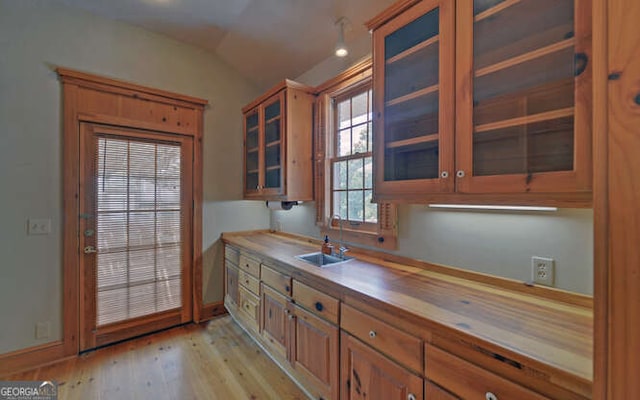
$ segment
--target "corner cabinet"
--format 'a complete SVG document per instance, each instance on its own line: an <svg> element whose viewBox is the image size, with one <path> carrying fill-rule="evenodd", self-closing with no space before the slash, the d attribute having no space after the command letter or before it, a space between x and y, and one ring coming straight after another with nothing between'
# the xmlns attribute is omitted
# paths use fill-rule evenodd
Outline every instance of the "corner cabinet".
<svg viewBox="0 0 640 400"><path fill-rule="evenodd" d="M286 80L243 108L244 130L244 199L284 201L313 200L312 149L313 96L310 88L289 80Z"/></svg>
<svg viewBox="0 0 640 400"><path fill-rule="evenodd" d="M368 24L373 31L375 165L374 198L378 201L431 202L441 200L449 202L490 201L503 203L578 206L590 206L592 183L591 116L591 0L416 0L397 3Z"/></svg>

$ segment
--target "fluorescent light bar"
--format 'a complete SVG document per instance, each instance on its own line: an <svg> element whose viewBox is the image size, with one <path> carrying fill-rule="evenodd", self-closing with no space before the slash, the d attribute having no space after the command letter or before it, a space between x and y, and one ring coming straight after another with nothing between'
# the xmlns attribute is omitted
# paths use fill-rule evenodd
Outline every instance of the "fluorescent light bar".
<svg viewBox="0 0 640 400"><path fill-rule="evenodd" d="M549 207L527 206L518 206L496 205L473 205L451 204L429 204L430 208L457 209L480 210L495 210L518 211L540 211L549 212L558 211L557 207Z"/></svg>

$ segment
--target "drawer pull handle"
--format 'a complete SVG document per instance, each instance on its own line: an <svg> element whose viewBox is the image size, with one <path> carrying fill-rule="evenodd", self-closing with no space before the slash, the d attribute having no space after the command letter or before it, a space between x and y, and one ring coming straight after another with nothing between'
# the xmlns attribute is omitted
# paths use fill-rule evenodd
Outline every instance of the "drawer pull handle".
<svg viewBox="0 0 640 400"><path fill-rule="evenodd" d="M485 399L488 400L498 400L498 397L494 394L491 392L487 392L485 395Z"/></svg>
<svg viewBox="0 0 640 400"><path fill-rule="evenodd" d="M416 396L412 393L409 393L407 397L407 400L416 400Z"/></svg>
<svg viewBox="0 0 640 400"><path fill-rule="evenodd" d="M285 291L288 293L290 293L290 286L286 285L288 286L285 286Z"/></svg>
<svg viewBox="0 0 640 400"><path fill-rule="evenodd" d="M376 333L374 330L371 330L369 333L369 337L373 339L374 338L375 338L377 334Z"/></svg>
<svg viewBox="0 0 640 400"><path fill-rule="evenodd" d="M322 303L320 302L316 302L315 304L315 308L316 310L321 312L322 310L323 312L324 307Z"/></svg>

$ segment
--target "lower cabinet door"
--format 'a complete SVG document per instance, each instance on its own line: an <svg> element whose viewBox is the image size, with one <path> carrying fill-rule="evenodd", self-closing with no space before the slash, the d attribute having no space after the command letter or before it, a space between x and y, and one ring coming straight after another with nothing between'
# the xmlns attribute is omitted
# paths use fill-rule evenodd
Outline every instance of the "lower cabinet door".
<svg viewBox="0 0 640 400"><path fill-rule="evenodd" d="M327 400L339 400L339 328L296 305L293 312L294 329L292 331L295 337L291 344L290 359L291 364L299 377L304 381L303 383L315 398Z"/></svg>
<svg viewBox="0 0 640 400"><path fill-rule="evenodd" d="M395 363L362 342L342 331L341 342L341 400L424 400L423 379Z"/></svg>
<svg viewBox="0 0 640 400"><path fill-rule="evenodd" d="M234 266L228 262L226 264L225 303L226 308L234 308L230 311L235 311L239 302L238 274L238 269Z"/></svg>
<svg viewBox="0 0 640 400"><path fill-rule="evenodd" d="M267 285L261 284L262 288L262 298L261 305L262 309L261 328L261 332L270 349L276 353L284 360L286 356L286 351L288 340L288 323L287 319L289 312L287 309L287 298L277 292Z"/></svg>

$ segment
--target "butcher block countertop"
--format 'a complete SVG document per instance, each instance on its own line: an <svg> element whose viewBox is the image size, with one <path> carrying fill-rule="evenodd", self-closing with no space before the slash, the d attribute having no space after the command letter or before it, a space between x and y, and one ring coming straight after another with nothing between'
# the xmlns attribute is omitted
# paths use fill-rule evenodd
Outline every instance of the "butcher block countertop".
<svg viewBox="0 0 640 400"><path fill-rule="evenodd" d="M386 312L397 323L415 335L438 345L438 340L454 338L471 346L507 359L513 364L532 369L529 375L541 376L549 381L582 393L590 393L593 373L593 310L591 298L558 290L529 286L524 283L427 263L383 253L353 249L347 254L357 258L348 262L320 268L299 260L295 256L320 250L320 241L288 234L265 231L223 233L222 239L226 243L254 254L264 262L270 261L284 269L294 278L326 290L330 294L365 311Z"/></svg>

